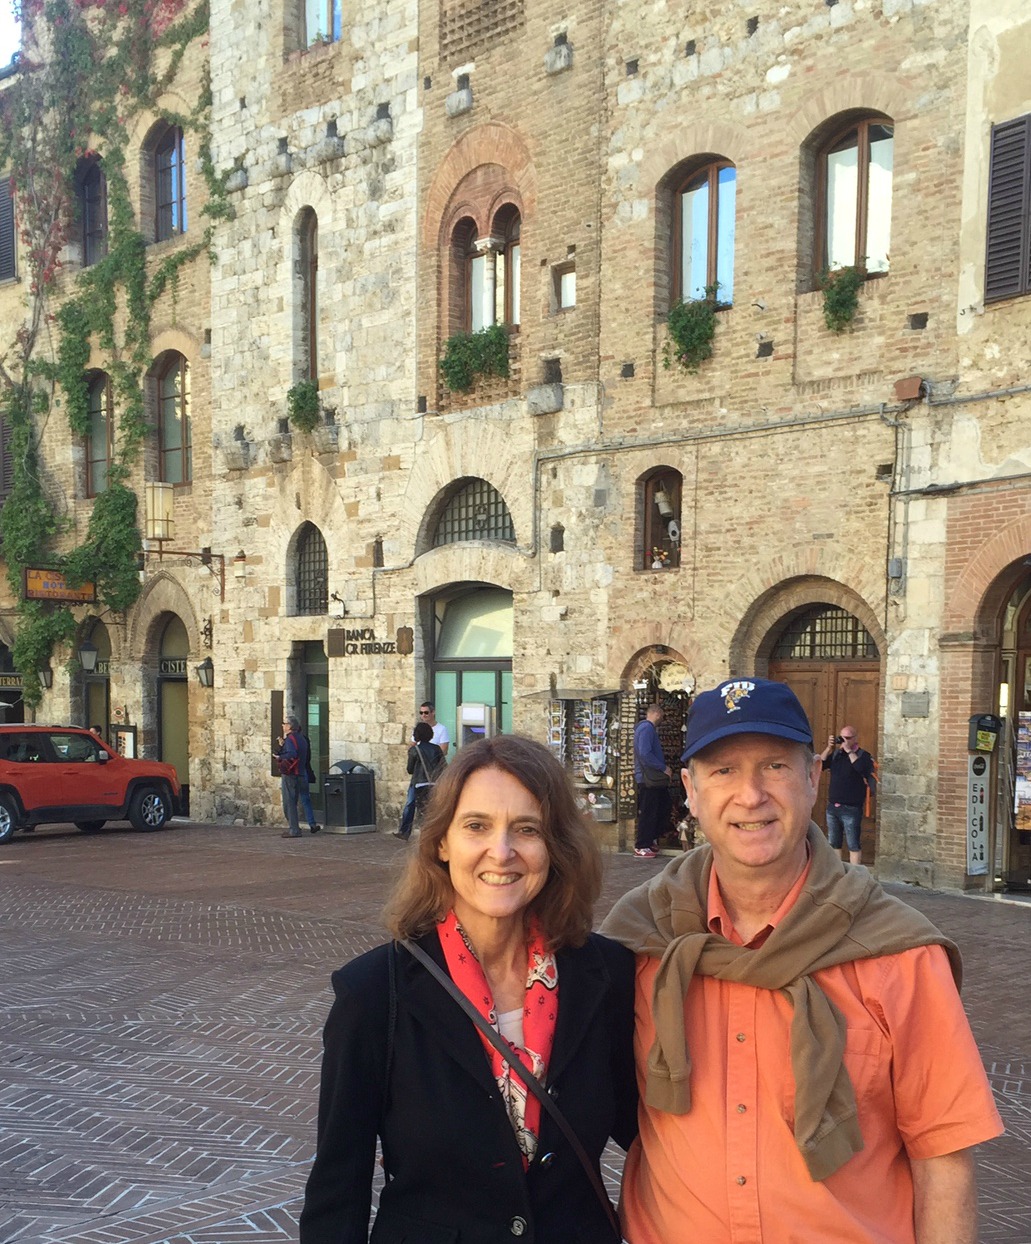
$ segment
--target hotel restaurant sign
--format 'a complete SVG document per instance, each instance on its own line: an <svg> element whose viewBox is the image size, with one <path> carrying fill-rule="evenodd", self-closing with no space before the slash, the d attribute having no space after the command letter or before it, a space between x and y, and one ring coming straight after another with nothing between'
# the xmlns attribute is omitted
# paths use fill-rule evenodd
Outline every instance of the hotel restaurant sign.
<svg viewBox="0 0 1031 1244"><path fill-rule="evenodd" d="M24 600L48 601L75 604L92 603L96 601L96 590L94 582L86 582L77 587L71 587L61 572L52 569L28 567L24 570L23 585L23 596Z"/></svg>

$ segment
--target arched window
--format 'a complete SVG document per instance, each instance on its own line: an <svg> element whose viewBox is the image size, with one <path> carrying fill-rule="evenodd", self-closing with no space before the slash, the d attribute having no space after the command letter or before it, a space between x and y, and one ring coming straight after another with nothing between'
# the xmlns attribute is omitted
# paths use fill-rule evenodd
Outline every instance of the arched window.
<svg viewBox="0 0 1031 1244"><path fill-rule="evenodd" d="M453 270L456 276L452 292L459 295L463 325L466 331L478 331L495 324L505 324L511 328L518 328L521 314L520 282L521 274L521 217L515 205L506 204L495 216L490 235L485 238L478 237L475 221L464 217L454 229L452 236Z"/></svg>
<svg viewBox="0 0 1031 1244"><path fill-rule="evenodd" d="M873 638L857 618L842 608L821 603L810 608L791 619L781 635L771 656L772 660L804 661L875 659L879 656Z"/></svg>
<svg viewBox="0 0 1031 1244"><path fill-rule="evenodd" d="M328 613L328 561L326 544L321 532L314 524L306 523L299 534L296 549L297 613L304 615L318 615Z"/></svg>
<svg viewBox="0 0 1031 1244"><path fill-rule="evenodd" d="M433 546L438 547L462 541L478 540L514 543L515 537L511 514L504 500L494 487L482 479L472 479L461 483L451 495L436 525L433 537Z"/></svg>
<svg viewBox="0 0 1031 1244"><path fill-rule="evenodd" d="M158 414L158 480L175 484L189 483L192 478L192 444L190 379L188 361L180 354L171 350L160 360L156 375Z"/></svg>
<svg viewBox="0 0 1031 1244"><path fill-rule="evenodd" d="M185 172L185 148L183 132L179 126L167 126L154 145L153 166L155 201L155 240L160 241L185 233L187 228L187 214Z"/></svg>
<svg viewBox="0 0 1031 1244"><path fill-rule="evenodd" d="M81 240L82 266L91 266L106 255L108 246L107 229L107 192L106 179L100 159L94 159L81 164L77 174L76 183Z"/></svg>
<svg viewBox="0 0 1031 1244"><path fill-rule="evenodd" d="M88 389L89 415L89 431L86 444L86 495L93 497L107 490L113 445L113 396L110 378L105 373L97 373L90 381Z"/></svg>
<svg viewBox="0 0 1031 1244"><path fill-rule="evenodd" d="M685 301L705 298L709 289L716 287L716 300L724 306L733 302L736 196L736 170L729 161L714 159L700 167L696 166L674 186L673 241L673 298Z"/></svg>
<svg viewBox="0 0 1031 1244"><path fill-rule="evenodd" d="M316 380L318 375L318 344L317 340L318 320L318 219L313 209L307 207L302 210L298 219L297 233L301 327L300 342L301 354L299 371L304 379Z"/></svg>
<svg viewBox="0 0 1031 1244"><path fill-rule="evenodd" d="M818 157L816 268L818 272L859 265L869 274L888 272L889 263L892 201L894 123L887 117L873 116L849 123L835 131L820 149Z"/></svg>
<svg viewBox="0 0 1031 1244"><path fill-rule="evenodd" d="M643 521L640 528L642 537L637 556L638 569L660 569L677 568L680 564L680 530L682 495L682 475L673 468L659 467L648 473L641 481L643 508Z"/></svg>

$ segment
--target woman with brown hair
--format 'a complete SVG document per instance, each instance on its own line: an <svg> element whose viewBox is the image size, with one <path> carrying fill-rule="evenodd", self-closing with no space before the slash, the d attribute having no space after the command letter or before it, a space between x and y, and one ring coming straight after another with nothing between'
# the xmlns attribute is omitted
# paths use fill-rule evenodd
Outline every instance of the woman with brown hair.
<svg viewBox="0 0 1031 1244"><path fill-rule="evenodd" d="M377 1135L386 1176L371 1237L374 1244L487 1244L528 1234L539 1244L612 1244L618 1237L599 1179L599 1157L610 1135L625 1148L636 1134L636 1084L633 1063L633 958L626 950L590 931L601 875L600 858L589 823L578 810L565 770L544 746L517 736L502 736L463 747L435 788L419 838L385 912L393 942L369 952L334 973L335 1002L326 1025L317 1150L300 1223L300 1244L357 1244L367 1242ZM547 1109L526 1086L531 1079L547 1087ZM565 1119L560 1122L550 1113L556 1103Z"/></svg>

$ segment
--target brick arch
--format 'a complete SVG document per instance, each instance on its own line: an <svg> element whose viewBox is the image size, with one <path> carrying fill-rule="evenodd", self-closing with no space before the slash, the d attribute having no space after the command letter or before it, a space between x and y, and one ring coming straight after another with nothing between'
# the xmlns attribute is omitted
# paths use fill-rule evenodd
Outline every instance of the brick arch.
<svg viewBox="0 0 1031 1244"><path fill-rule="evenodd" d="M160 356L170 351L176 352L183 356L192 368L201 353L201 344L198 338L180 327L171 327L160 330L151 340L152 362L147 374L154 373L154 364Z"/></svg>
<svg viewBox="0 0 1031 1244"><path fill-rule="evenodd" d="M180 618L188 633L191 653L200 650L200 629L195 609L187 591L179 580L168 570L159 570L147 583L130 616L127 631L126 656L135 661L156 660L159 624L167 615L174 614Z"/></svg>
<svg viewBox="0 0 1031 1244"><path fill-rule="evenodd" d="M823 88L808 96L800 107L790 116L785 119L785 135L795 147L802 147L813 134L822 129L829 120L841 113L854 112L881 113L897 121L910 109L911 93L909 83L894 76L850 72L840 75Z"/></svg>
<svg viewBox="0 0 1031 1244"><path fill-rule="evenodd" d="M988 635L997 632L1002 609L1018 582L1027 572L1026 561L1031 550L1031 514L1017 519L996 531L982 542L967 559L960 573L952 582L947 593L943 629L946 633L972 630Z"/></svg>
<svg viewBox="0 0 1031 1244"><path fill-rule="evenodd" d="M679 663L694 672L693 665L686 655L676 648L663 645L650 645L637 650L624 666L619 678L620 688L627 689L635 681L657 664Z"/></svg>
<svg viewBox="0 0 1031 1244"><path fill-rule="evenodd" d="M535 210L538 190L536 170L524 139L514 128L500 123L492 122L471 129L458 138L442 159L430 182L423 219L423 245L432 251L440 243L445 216L449 215L449 206L457 189L468 175L482 166L497 165L506 170L512 188L517 192L525 213L530 214Z"/></svg>
<svg viewBox="0 0 1031 1244"><path fill-rule="evenodd" d="M773 650L779 623L789 614L814 605L824 603L844 609L858 619L873 638L882 662L886 655L887 641L883 626L863 596L852 588L836 580L814 575L783 581L772 586L756 600L743 616L729 646L729 673L733 675L763 672Z"/></svg>
<svg viewBox="0 0 1031 1244"><path fill-rule="evenodd" d="M738 167L747 160L752 148L747 131L742 127L723 121L705 121L676 128L650 149L640 164L640 186L654 191L676 167L693 156L709 153L728 159Z"/></svg>

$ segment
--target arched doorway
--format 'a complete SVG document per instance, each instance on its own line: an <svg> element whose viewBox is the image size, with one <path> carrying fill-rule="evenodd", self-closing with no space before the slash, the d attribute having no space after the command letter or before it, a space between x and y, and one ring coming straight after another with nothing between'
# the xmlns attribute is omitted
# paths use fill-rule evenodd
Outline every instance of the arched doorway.
<svg viewBox="0 0 1031 1244"><path fill-rule="evenodd" d="M8 723L21 723L25 721L24 703L22 695L22 676L15 668L11 649L0 641L0 724Z"/></svg>
<svg viewBox="0 0 1031 1244"><path fill-rule="evenodd" d="M84 634L84 638L97 648L97 659L95 668L92 672L83 674L83 701L84 723L89 727L100 725L103 739L110 740L110 664L112 648L109 632L105 624L95 619Z"/></svg>
<svg viewBox="0 0 1031 1244"><path fill-rule="evenodd" d="M457 708L459 704L480 703L495 708L495 728L504 734L512 731L512 667L514 615L512 592L491 585L464 583L440 591L433 597L427 647L430 659L429 698L435 703L437 719L447 727L454 749L461 744L457 728Z"/></svg>
<svg viewBox="0 0 1031 1244"><path fill-rule="evenodd" d="M846 723L855 726L861 747L877 757L880 707L880 657L874 640L858 618L842 607L828 604L814 604L793 613L784 618L776 630L769 660L769 678L789 684L803 704L814 732L815 749L822 752L828 737ZM875 853L875 822L871 815L863 821L863 862L872 864ZM823 781L813 815L819 824L825 825L827 782Z"/></svg>
<svg viewBox="0 0 1031 1244"><path fill-rule="evenodd" d="M158 744L159 758L175 767L182 789L183 813L189 812L189 718L188 673L189 637L185 625L177 615L168 615L160 637L157 687L158 699Z"/></svg>

